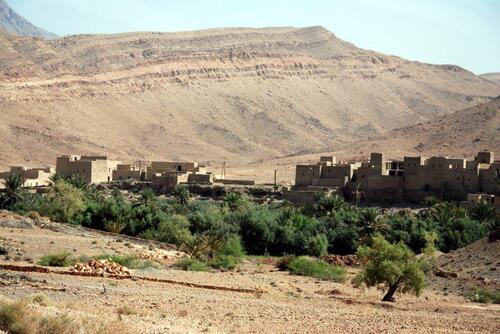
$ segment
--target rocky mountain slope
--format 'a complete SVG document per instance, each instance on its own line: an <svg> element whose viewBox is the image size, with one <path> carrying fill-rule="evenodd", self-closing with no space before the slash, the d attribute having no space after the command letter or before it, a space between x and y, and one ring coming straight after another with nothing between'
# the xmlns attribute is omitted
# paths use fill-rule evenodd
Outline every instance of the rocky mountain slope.
<svg viewBox="0 0 500 334"><path fill-rule="evenodd" d="M500 73L496 73L496 72L494 73L489 73L481 74L481 78L482 77L495 82L500 83Z"/></svg>
<svg viewBox="0 0 500 334"><path fill-rule="evenodd" d="M341 148L340 151L349 152L355 155L377 151L385 152L400 157L411 154L436 155L444 155L462 157L473 157L478 151L487 150L495 151L497 157L500 157L500 95L491 101L469 108L464 109L412 126L396 129L385 135L371 137L365 140Z"/></svg>
<svg viewBox="0 0 500 334"><path fill-rule="evenodd" d="M47 39L52 39L58 36L34 25L23 17L19 15L13 10L9 7L5 0L0 0L0 28L5 30L19 35L39 37Z"/></svg>
<svg viewBox="0 0 500 334"><path fill-rule="evenodd" d="M0 162L5 165L16 163L53 163L56 154L71 152L80 153L104 153L120 159L191 159L210 162L225 160L238 164L299 152L317 151L420 122L489 100L500 94L500 85L453 65L429 65L361 49L340 39L322 27L295 28L283 27L262 29L240 28L217 29L175 33L132 33L112 35L78 35L48 41L2 33L0 40Z"/></svg>

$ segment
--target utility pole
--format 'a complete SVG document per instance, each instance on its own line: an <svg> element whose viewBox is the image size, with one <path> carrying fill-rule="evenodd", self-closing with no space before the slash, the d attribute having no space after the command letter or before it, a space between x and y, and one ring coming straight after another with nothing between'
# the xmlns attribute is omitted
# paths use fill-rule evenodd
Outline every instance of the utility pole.
<svg viewBox="0 0 500 334"><path fill-rule="evenodd" d="M276 193L278 189L277 184L277 170L274 170L274 190Z"/></svg>
<svg viewBox="0 0 500 334"><path fill-rule="evenodd" d="M226 162L224 161L222 165L221 174L221 179L225 179L226 171Z"/></svg>

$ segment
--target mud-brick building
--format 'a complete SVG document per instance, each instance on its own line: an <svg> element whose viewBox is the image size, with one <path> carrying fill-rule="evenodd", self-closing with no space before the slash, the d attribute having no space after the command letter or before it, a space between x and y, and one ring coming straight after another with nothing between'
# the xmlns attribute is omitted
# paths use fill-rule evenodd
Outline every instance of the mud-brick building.
<svg viewBox="0 0 500 334"><path fill-rule="evenodd" d="M364 199L374 201L388 201L403 199L413 201L421 201L427 196L436 196L443 199L465 200L468 194L477 193L483 193L500 196L500 161L495 161L493 153L485 151L479 152L473 160L458 159L439 156L427 158L421 156L413 157L406 157L402 160L386 160L382 153L372 153L368 161L347 163L334 163L335 159L321 159L317 164L305 165L298 165L296 169L295 185L291 191L301 192L314 191L321 188L341 190L348 196L353 193L361 194ZM299 195L293 194L294 198Z"/></svg>
<svg viewBox="0 0 500 334"><path fill-rule="evenodd" d="M122 163L120 161L110 160L105 156L91 156L69 155L64 155L56 158L56 173L62 177L70 177L74 175L82 177L87 182L91 184L109 182L113 180L113 171L117 169L118 165Z"/></svg>
<svg viewBox="0 0 500 334"><path fill-rule="evenodd" d="M139 167L131 164L118 164L116 170L112 171L112 181L131 180L136 180L141 181L145 180L146 176L146 172Z"/></svg>
<svg viewBox="0 0 500 334"><path fill-rule="evenodd" d="M55 173L55 169L50 167L40 168L30 168L23 166L12 166L9 171L0 173L0 188L3 188L5 185L5 179L11 174L15 174L20 175L23 180L23 187L34 187L47 186L51 183L51 178Z"/></svg>

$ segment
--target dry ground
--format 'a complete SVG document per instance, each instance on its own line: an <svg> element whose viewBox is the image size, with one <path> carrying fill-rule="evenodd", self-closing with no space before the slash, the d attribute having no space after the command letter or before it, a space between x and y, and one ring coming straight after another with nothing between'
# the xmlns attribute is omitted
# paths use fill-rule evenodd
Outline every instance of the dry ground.
<svg viewBox="0 0 500 334"><path fill-rule="evenodd" d="M25 228L27 224L17 226L11 221L0 226L0 242L9 249L9 258L0 255L0 264L29 264L48 253L66 250L78 255L92 255L105 253L140 254L144 252L156 252L170 254L164 262L162 269L135 270L134 275L166 278L183 282L198 283L237 288L255 288L264 290L264 294L255 294L213 290L162 283L94 277L81 277L36 273L23 273L0 270L0 280L6 284L0 290L0 298L19 299L43 292L52 301L48 307L34 306L43 312L52 314L67 312L76 317L114 320L118 318L132 330L142 333L193 333L202 332L225 333L473 333L498 333L500 329L500 307L493 305L474 304L453 293L445 296L438 285L432 286L419 298L411 296L401 296L397 303L383 303L379 301L383 292L376 289L364 290L355 289L347 283L335 283L297 276L277 271L273 266L261 263L255 259L246 260L236 272L186 272L172 269L167 265L176 256L174 252L119 237L104 235L100 233L64 227L57 231L37 227ZM119 316L117 310L125 304L134 314ZM356 269L348 269L349 277L353 275Z"/></svg>

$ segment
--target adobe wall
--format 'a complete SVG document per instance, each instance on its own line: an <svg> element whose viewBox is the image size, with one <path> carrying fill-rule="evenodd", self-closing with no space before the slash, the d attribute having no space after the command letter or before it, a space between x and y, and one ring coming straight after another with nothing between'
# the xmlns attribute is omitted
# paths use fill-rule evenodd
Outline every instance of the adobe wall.
<svg viewBox="0 0 500 334"><path fill-rule="evenodd" d="M320 167L322 166L316 165L298 165L296 166L295 185L298 186L308 186L312 185L312 180L320 177Z"/></svg>
<svg viewBox="0 0 500 334"><path fill-rule="evenodd" d="M213 178L212 174L189 174L188 178L188 182L192 183L207 184L212 184L213 182Z"/></svg>
<svg viewBox="0 0 500 334"><path fill-rule="evenodd" d="M345 165L323 166L321 168L320 175L321 179L343 179L346 177L351 178L353 173L353 169L351 165L347 164L343 164Z"/></svg>
<svg viewBox="0 0 500 334"><path fill-rule="evenodd" d="M139 170L115 170L113 171L112 172L112 179L113 181L120 180L132 179L137 180L141 180L141 176L142 172Z"/></svg>

